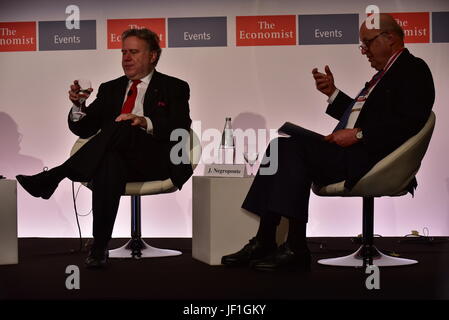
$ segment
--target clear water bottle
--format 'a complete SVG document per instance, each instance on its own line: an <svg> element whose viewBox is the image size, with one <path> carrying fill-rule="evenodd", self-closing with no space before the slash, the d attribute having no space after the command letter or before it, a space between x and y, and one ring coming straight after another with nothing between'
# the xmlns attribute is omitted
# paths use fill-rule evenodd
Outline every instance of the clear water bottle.
<svg viewBox="0 0 449 320"><path fill-rule="evenodd" d="M227 117L225 123L224 129L222 135L221 145L220 147L223 155L224 163L227 164L234 164L235 152L235 146L233 132L232 128L231 119L230 117Z"/></svg>

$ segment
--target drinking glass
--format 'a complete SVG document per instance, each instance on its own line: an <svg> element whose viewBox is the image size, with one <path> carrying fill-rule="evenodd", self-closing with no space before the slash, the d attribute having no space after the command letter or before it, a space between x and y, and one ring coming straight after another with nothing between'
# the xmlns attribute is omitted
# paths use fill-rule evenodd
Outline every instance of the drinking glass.
<svg viewBox="0 0 449 320"><path fill-rule="evenodd" d="M255 165L259 156L259 153L255 152L244 152L243 154L245 161L248 163L249 167L249 171L247 168L247 171L249 175L253 175L254 174L253 169L254 163Z"/></svg>
<svg viewBox="0 0 449 320"><path fill-rule="evenodd" d="M84 115L85 115L85 102L86 100L89 96L91 92L89 89L91 89L91 81L87 79L77 79L78 84L80 88L78 94L81 95L79 99L80 105L80 109L78 112L74 112L75 114Z"/></svg>

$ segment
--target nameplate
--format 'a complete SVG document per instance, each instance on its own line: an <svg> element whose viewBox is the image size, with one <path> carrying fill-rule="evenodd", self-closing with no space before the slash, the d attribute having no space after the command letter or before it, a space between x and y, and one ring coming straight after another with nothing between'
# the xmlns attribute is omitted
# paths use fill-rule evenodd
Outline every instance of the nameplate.
<svg viewBox="0 0 449 320"><path fill-rule="evenodd" d="M221 177L245 177L247 176L246 172L246 168L245 164L207 164L209 165L205 165L205 167L204 176Z"/></svg>

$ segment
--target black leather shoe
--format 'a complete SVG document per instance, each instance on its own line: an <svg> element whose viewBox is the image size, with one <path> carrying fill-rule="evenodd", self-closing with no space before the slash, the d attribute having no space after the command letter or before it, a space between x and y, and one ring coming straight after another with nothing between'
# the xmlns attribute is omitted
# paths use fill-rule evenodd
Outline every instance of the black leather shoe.
<svg viewBox="0 0 449 320"><path fill-rule="evenodd" d="M106 268L109 255L109 253L107 249L106 249L103 254L97 255L99 254L95 254L91 251L85 261L85 267L89 269L97 269Z"/></svg>
<svg viewBox="0 0 449 320"><path fill-rule="evenodd" d="M276 243L269 245L262 244L260 241L253 237L241 250L233 254L223 256L221 260L221 264L228 266L243 266L248 265L252 260L259 259L266 257L272 254L276 251L277 247Z"/></svg>
<svg viewBox="0 0 449 320"><path fill-rule="evenodd" d="M56 178L50 171L44 171L40 173L32 176L21 175L17 175L16 178L23 188L30 194L35 197L40 197L44 199L49 199L56 189L61 179Z"/></svg>
<svg viewBox="0 0 449 320"><path fill-rule="evenodd" d="M263 259L257 260L252 262L250 266L256 270L265 271L290 270L289 271L310 271L311 256L308 248L303 249L301 252L295 252L290 248L287 242L280 246L276 252L272 255Z"/></svg>

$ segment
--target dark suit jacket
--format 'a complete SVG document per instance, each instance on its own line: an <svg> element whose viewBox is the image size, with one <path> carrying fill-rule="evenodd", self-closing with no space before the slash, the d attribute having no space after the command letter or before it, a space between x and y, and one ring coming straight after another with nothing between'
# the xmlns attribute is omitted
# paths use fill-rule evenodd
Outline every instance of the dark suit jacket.
<svg viewBox="0 0 449 320"><path fill-rule="evenodd" d="M189 113L189 86L185 81L160 73L155 70L145 94L144 103L144 115L151 119L153 126L153 131L152 138L161 144L168 160L171 147L179 141L170 141L170 135L173 130L178 129L184 129L188 133L190 129L191 121ZM69 116L68 124L71 131L82 138L87 138L95 134L105 126L110 125L120 113L124 99L128 81L126 76L121 77L101 84L98 90L96 99L88 106L85 117L76 122L71 121ZM175 165L170 162L170 177L175 185L180 189L193 173L192 168L190 164L183 164Z"/></svg>
<svg viewBox="0 0 449 320"><path fill-rule="evenodd" d="M435 98L434 86L431 73L427 65L423 60L412 55L406 48L371 92L363 107L355 124L355 128L361 128L364 136L362 142L346 148L346 162L348 166L348 175L345 186L350 189L379 161L398 147L421 129L429 117ZM339 120L353 99L340 92L332 104L328 106L326 113Z"/></svg>

